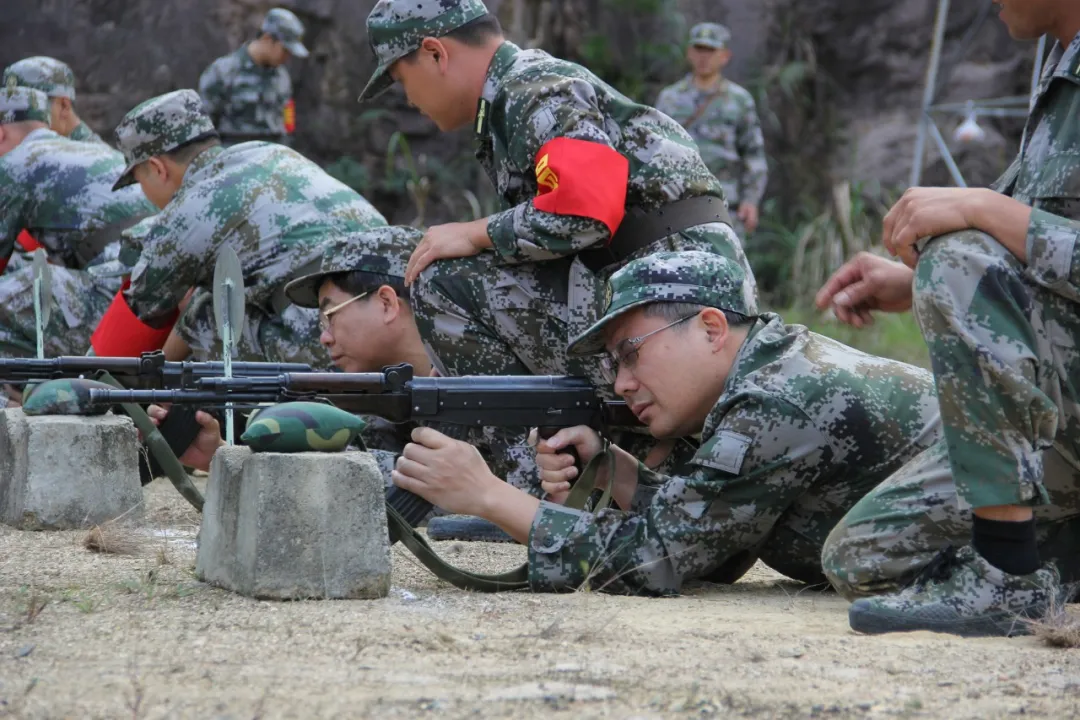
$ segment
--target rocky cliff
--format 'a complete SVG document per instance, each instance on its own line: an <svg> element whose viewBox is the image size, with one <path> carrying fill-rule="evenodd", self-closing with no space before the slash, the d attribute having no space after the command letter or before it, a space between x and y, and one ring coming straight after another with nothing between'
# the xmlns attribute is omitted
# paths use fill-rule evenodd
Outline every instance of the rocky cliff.
<svg viewBox="0 0 1080 720"><path fill-rule="evenodd" d="M690 23L709 18L727 23L733 29L735 58L729 73L735 80L778 96L771 106L784 112L822 112L813 102L830 103L827 125L837 138L829 143L806 142L806 164L815 171L828 166L830 176L904 183L910 164L915 118L926 66L936 0L595 0L489 0L517 42L538 44L567 56L591 61L649 100L660 84L681 75L676 38ZM5 22L0 25L0 65L33 54L54 55L74 67L79 83L78 109L96 130L109 134L124 112L144 98L176 88L194 87L204 66L252 36L270 3L260 0L5 0ZM431 175L433 184L485 188L486 184L469 158L469 138L463 134L440 136L432 124L406 108L401 94L392 91L375 107L357 105L356 97L374 66L364 33L364 19L375 0L281 0L306 22L310 59L291 62L298 109L297 149L327 165L347 156L355 160L335 167L369 192L399 222L415 219L419 176ZM948 77L942 98L960 100L1026 92L1034 48L1011 41L998 21L992 17L976 35L969 54ZM975 182L987 182L1002 168L1018 137L1016 122L985 122L990 129L987 149L961 154L962 166ZM787 104L782 94L792 89L774 84L763 89L761 77L776 77L778 64L803 61L802 89L812 93L811 103ZM954 0L947 34L953 50L987 0ZM782 138L790 119L782 116L768 126L770 150L798 155L799 137ZM426 220L461 214L469 205L461 198L444 198L428 206ZM946 182L940 163L930 164L927 180ZM408 142L395 141L392 161L387 164L387 148L398 131ZM775 182L770 192L788 192L782 182ZM826 164L815 154L828 153Z"/></svg>

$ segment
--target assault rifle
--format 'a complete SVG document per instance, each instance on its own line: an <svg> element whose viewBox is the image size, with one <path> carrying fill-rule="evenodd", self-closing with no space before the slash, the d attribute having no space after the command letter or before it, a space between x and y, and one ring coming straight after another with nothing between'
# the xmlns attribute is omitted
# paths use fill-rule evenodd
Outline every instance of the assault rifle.
<svg viewBox="0 0 1080 720"><path fill-rule="evenodd" d="M224 368L224 362L167 361L161 351L143 353L140 357L61 356L43 359L30 358L0 359L0 384L18 385L66 378L93 377L106 372L126 387L142 389L169 389L196 388L197 380L222 376ZM237 362L232 364L233 375L249 377L275 377L283 373L309 372L313 369L307 364L295 363Z"/></svg>
<svg viewBox="0 0 1080 720"><path fill-rule="evenodd" d="M284 373L275 377L202 378L195 381L195 388L152 390L90 390L90 404L151 403L212 407L305 401L327 402L355 414L378 416L394 423L413 422L432 422L474 427L538 427L541 437L549 437L561 428L585 424L601 431L642 425L623 401L604 401L587 379L567 376L504 376L414 377L411 365L400 364L376 373ZM412 528L425 518L432 506L426 501L395 486L387 492L387 502Z"/></svg>
<svg viewBox="0 0 1080 720"><path fill-rule="evenodd" d="M0 384L22 385L58 379L88 378L140 389L172 389L195 388L199 380L224 375L224 362L167 361L161 351L143 353L140 357L62 356L42 359L32 358L0 359ZM182 407L170 413L159 428L149 455L140 455L140 474L143 485L163 473L168 475L181 494L199 510L203 500L175 459L192 443L199 431L194 408ZM248 377L275 377L288 372L309 372L313 369L307 364L295 363L235 362L232 366L233 375ZM124 409L145 435L150 431L149 421L142 411L130 406ZM166 454L164 444L172 452Z"/></svg>

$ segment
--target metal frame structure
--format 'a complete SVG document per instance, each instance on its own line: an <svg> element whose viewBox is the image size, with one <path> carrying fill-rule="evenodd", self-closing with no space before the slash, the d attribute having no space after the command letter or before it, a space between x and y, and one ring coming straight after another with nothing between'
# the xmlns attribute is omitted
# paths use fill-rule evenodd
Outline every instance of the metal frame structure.
<svg viewBox="0 0 1080 720"><path fill-rule="evenodd" d="M1008 117L1027 117L1030 98L1034 93L1041 75L1046 39L1044 35L1038 42L1035 63L1031 81L1031 94L1027 97L1017 96L953 103L935 104L935 99L951 72L964 56L978 31L989 16L994 5L986 3L976 20L967 30L944 73L941 74L941 59L950 4L950 0L939 0L932 39L929 64L918 123L914 157L909 185L915 187L921 182L928 136L934 142L954 182L960 187L968 187L934 118L933 113L963 116L974 120L981 116Z"/></svg>

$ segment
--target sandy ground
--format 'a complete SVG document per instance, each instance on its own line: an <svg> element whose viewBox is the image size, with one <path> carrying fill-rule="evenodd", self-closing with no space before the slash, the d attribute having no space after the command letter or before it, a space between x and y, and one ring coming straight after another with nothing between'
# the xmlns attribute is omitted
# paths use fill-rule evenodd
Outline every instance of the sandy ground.
<svg viewBox="0 0 1080 720"><path fill-rule="evenodd" d="M857 636L846 627L846 602L832 594L807 590L759 565L734 587L695 585L681 598L657 600L582 593L568 595L470 594L436 581L402 549L395 549L393 585L389 598L375 601L269 602L253 600L199 583L194 578L196 515L166 482L148 485L144 551L137 557L94 554L81 547L85 532L22 533L0 526L0 718L138 718L487 717L549 717L681 718L719 716L788 717L859 717L872 716L982 718L1016 716L1065 718L1080 716L1080 650L1051 649L1032 638L966 640L928 633L875 637ZM493 544L437 543L438 549L465 566L490 572L522 561L522 547Z"/></svg>

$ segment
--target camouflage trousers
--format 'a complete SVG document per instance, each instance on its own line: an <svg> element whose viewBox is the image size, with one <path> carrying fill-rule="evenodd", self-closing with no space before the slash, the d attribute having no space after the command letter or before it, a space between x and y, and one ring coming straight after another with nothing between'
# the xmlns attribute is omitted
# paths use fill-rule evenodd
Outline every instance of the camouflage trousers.
<svg viewBox="0 0 1080 720"><path fill-rule="evenodd" d="M922 251L915 275L915 314L930 351L941 412L944 440L867 495L834 529L823 552L823 565L836 588L849 596L887 592L907 582L946 545L963 546L971 541L971 508L1001 505L1034 505L1043 559L1056 559L1064 578L1080 579L1080 405L1075 383L1080 379L1080 306L1040 285L1011 253L984 232L964 231L931 240Z"/></svg>
<svg viewBox="0 0 1080 720"><path fill-rule="evenodd" d="M270 315L260 308L248 304L245 309L245 317L238 345L238 361L289 362L306 363L317 369L329 369L332 365L328 353L319 341L318 310L290 305L279 315ZM213 310L212 293L200 287L194 294L187 308L175 326L176 333L191 347L193 355L197 360L221 358L221 343Z"/></svg>
<svg viewBox="0 0 1080 720"><path fill-rule="evenodd" d="M970 507L962 507L952 476L946 444L943 439L923 452L861 499L830 532L821 554L822 568L833 587L848 599L891 593L906 585L946 547L963 547L971 542L972 514ZM1044 456L1046 489L1053 503L1034 507L1041 559L1055 561L1065 582L1080 580L1080 472L1053 449L1047 449Z"/></svg>
<svg viewBox="0 0 1080 720"><path fill-rule="evenodd" d="M1040 285L1021 263L991 236L972 230L932 239L923 250L915 273L914 312L930 353L955 488L964 506L1029 505L1052 502L1045 488L1044 456L1053 447L1068 465L1080 469L1080 393L1080 305Z"/></svg>

